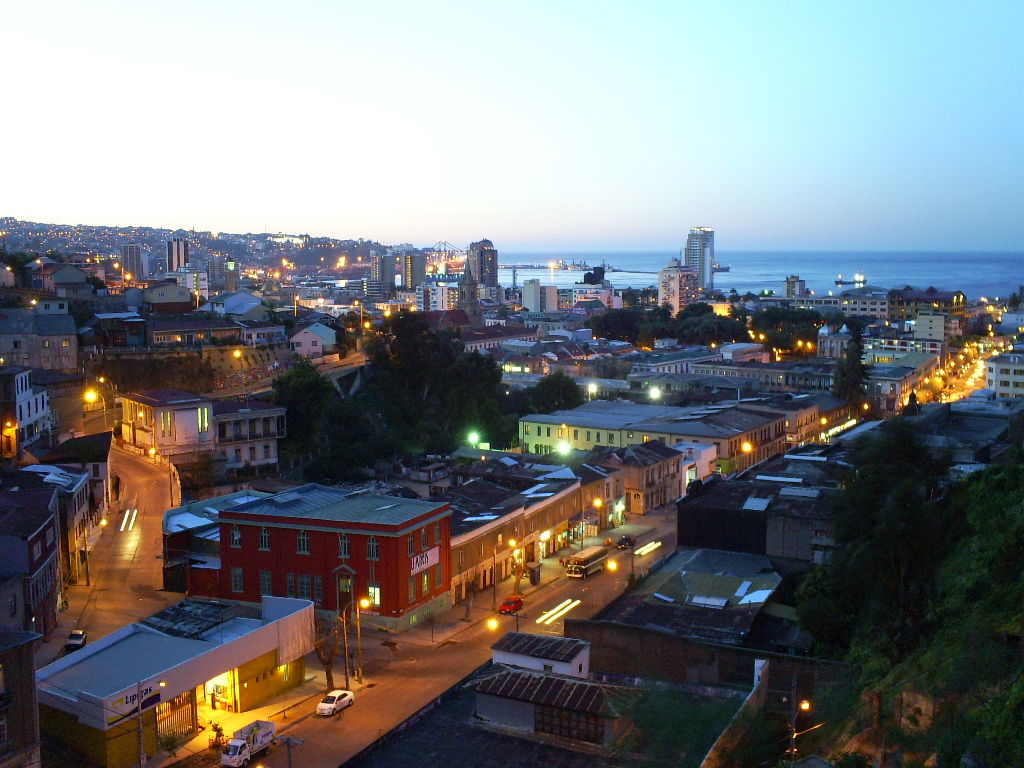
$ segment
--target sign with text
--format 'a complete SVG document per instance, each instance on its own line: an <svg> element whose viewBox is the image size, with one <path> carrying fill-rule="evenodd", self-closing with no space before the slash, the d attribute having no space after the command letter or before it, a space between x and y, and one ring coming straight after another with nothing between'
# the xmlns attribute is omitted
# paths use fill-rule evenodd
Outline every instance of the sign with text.
<svg viewBox="0 0 1024 768"><path fill-rule="evenodd" d="M416 555L411 558L411 574L414 575L434 565L438 564L440 560L438 546L427 551Z"/></svg>

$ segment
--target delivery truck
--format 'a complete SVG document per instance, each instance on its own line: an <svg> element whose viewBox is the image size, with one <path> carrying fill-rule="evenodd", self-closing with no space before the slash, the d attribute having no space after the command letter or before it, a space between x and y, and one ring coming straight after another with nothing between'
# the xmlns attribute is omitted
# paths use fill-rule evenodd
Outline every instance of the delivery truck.
<svg viewBox="0 0 1024 768"><path fill-rule="evenodd" d="M235 768L248 765L253 759L266 753L275 740L275 724L270 721L257 720L232 733L232 737L223 748L219 765Z"/></svg>

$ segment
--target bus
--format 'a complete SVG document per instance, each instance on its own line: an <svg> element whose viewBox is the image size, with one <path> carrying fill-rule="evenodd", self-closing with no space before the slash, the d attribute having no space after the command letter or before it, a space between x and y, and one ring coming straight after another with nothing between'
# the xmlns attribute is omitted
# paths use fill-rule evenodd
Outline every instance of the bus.
<svg viewBox="0 0 1024 768"><path fill-rule="evenodd" d="M574 578L584 578L590 574L603 569L608 553L607 547L599 546L591 546L574 555L565 558L566 576Z"/></svg>

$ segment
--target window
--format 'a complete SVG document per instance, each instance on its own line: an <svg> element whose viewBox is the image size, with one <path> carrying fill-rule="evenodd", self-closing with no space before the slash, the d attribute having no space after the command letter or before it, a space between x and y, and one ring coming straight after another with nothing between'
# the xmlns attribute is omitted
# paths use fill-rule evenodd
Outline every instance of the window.
<svg viewBox="0 0 1024 768"><path fill-rule="evenodd" d="M372 606L379 607L381 603L381 592L380 585L375 583L370 583L368 586L368 597Z"/></svg>
<svg viewBox="0 0 1024 768"><path fill-rule="evenodd" d="M350 558L350 543L348 533L342 533L338 535L338 558Z"/></svg>
<svg viewBox="0 0 1024 768"><path fill-rule="evenodd" d="M410 576L408 582L408 603L413 604L416 600L416 581L417 581L415 576Z"/></svg>
<svg viewBox="0 0 1024 768"><path fill-rule="evenodd" d="M230 534L230 546L234 548L241 548L241 532L239 526L232 524Z"/></svg>
<svg viewBox="0 0 1024 768"><path fill-rule="evenodd" d="M270 551L270 533L269 528L263 527L260 529L259 540L259 549L265 551Z"/></svg>
<svg viewBox="0 0 1024 768"><path fill-rule="evenodd" d="M172 436L173 428L173 412L169 411L162 411L160 414L160 437L168 437Z"/></svg>
<svg viewBox="0 0 1024 768"><path fill-rule="evenodd" d="M323 577L315 574L313 582L313 600L317 602L322 602L323 598Z"/></svg>
<svg viewBox="0 0 1024 768"><path fill-rule="evenodd" d="M68 348L70 345L70 340L68 339L62 339L61 344L62 348Z"/></svg>
<svg viewBox="0 0 1024 768"><path fill-rule="evenodd" d="M46 543L47 547L53 545L55 537L54 530L52 527L48 527L46 533Z"/></svg>
<svg viewBox="0 0 1024 768"><path fill-rule="evenodd" d="M37 560L41 557L42 553L42 543L37 541L32 548L32 556L33 560Z"/></svg>
<svg viewBox="0 0 1024 768"><path fill-rule="evenodd" d="M435 588L441 588L442 584L442 568L440 564L434 565L434 584Z"/></svg>
<svg viewBox="0 0 1024 768"><path fill-rule="evenodd" d="M295 598L295 581L293 573L286 573L286 596L290 598Z"/></svg>
<svg viewBox="0 0 1024 768"><path fill-rule="evenodd" d="M428 530L425 526L421 531L421 549L425 550L429 547L428 534Z"/></svg>
<svg viewBox="0 0 1024 768"><path fill-rule="evenodd" d="M367 542L367 559L373 561L379 561L379 544L377 538L373 536L370 536Z"/></svg>
<svg viewBox="0 0 1024 768"><path fill-rule="evenodd" d="M231 587L233 592L240 593L244 591L244 584L243 569L239 567L231 567Z"/></svg>
<svg viewBox="0 0 1024 768"><path fill-rule="evenodd" d="M434 544L441 544L441 528L440 523L435 523L434 528Z"/></svg>
<svg viewBox="0 0 1024 768"><path fill-rule="evenodd" d="M427 595L430 590L430 570L424 570L421 574L421 595Z"/></svg>
<svg viewBox="0 0 1024 768"><path fill-rule="evenodd" d="M415 555L414 535L410 534L407 538L407 554L410 556Z"/></svg>
<svg viewBox="0 0 1024 768"><path fill-rule="evenodd" d="M50 342L48 339L44 339L42 343L42 347L45 348L49 348L50 346Z"/></svg>
<svg viewBox="0 0 1024 768"><path fill-rule="evenodd" d="M210 408L207 406L197 408L198 430L199 433L205 433L209 431L209 422Z"/></svg>
<svg viewBox="0 0 1024 768"><path fill-rule="evenodd" d="M300 530L297 535L297 553L302 554L309 554L309 535L307 530Z"/></svg>
<svg viewBox="0 0 1024 768"><path fill-rule="evenodd" d="M234 463L241 463L241 448L234 448Z"/></svg>
<svg viewBox="0 0 1024 768"><path fill-rule="evenodd" d="M259 572L260 590L260 595L272 595L272 572L268 570L262 570Z"/></svg>
<svg viewBox="0 0 1024 768"><path fill-rule="evenodd" d="M264 459L271 459L271 446L268 444L264 444L263 449L264 455Z"/></svg>
<svg viewBox="0 0 1024 768"><path fill-rule="evenodd" d="M249 446L249 461L256 461L256 446Z"/></svg>

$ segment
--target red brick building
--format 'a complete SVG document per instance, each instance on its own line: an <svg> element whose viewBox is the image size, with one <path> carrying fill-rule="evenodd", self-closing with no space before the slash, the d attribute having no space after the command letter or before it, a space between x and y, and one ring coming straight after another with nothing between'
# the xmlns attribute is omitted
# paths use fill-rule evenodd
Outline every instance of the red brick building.
<svg viewBox="0 0 1024 768"><path fill-rule="evenodd" d="M450 511L447 504L379 495L356 495L342 489L310 484L219 511L221 567L218 590L222 598L257 602L263 594L313 600L320 609L341 611L352 601L367 597L371 606L363 612L363 619L391 630L401 631L450 606Z"/></svg>

